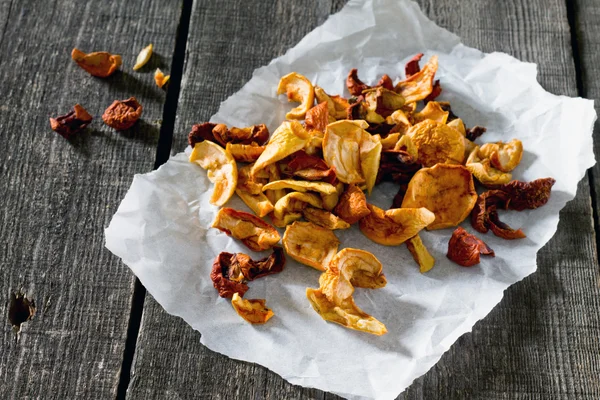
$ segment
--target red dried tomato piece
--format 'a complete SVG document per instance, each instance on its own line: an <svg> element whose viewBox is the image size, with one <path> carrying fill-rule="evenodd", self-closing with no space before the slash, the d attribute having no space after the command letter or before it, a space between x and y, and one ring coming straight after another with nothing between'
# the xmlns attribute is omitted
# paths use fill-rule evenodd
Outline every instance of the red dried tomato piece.
<svg viewBox="0 0 600 400"><path fill-rule="evenodd" d="M411 76L419 72L420 70L419 62L423 56L425 54L421 53L419 53L416 55L410 60L406 63L405 68L405 73L407 80Z"/></svg>
<svg viewBox="0 0 600 400"><path fill-rule="evenodd" d="M380 162L376 183L380 183L382 181L392 181L400 184L407 183L422 166L416 159L407 152L402 150L387 150L382 152Z"/></svg>
<svg viewBox="0 0 600 400"><path fill-rule="evenodd" d="M363 91L371 87L367 85L360 80L357 75L357 68L353 68L349 73L347 77L346 84L349 91L352 95L357 96L361 95Z"/></svg>
<svg viewBox="0 0 600 400"><path fill-rule="evenodd" d="M241 253L233 253L221 252L215 259L211 273L211 278L213 285L218 291L220 296L226 298L231 298L236 291L242 297L249 288L246 282L254 280L264 276L281 272L284 267L286 259L282 247L275 247L273 253L269 256L263 259L256 261L252 260L248 255Z"/></svg>
<svg viewBox="0 0 600 400"><path fill-rule="evenodd" d="M521 229L515 230L506 224L499 220L498 214L496 206L492 206L487 209L488 218L489 222L488 223L489 228L495 235L504 239L511 240L525 238L526 236Z"/></svg>
<svg viewBox="0 0 600 400"><path fill-rule="evenodd" d="M508 194L500 190L490 190L479 195L478 199L471 213L471 224L473 228L482 233L487 233L489 229L489 208L493 206L496 207L505 208L509 198Z"/></svg>
<svg viewBox="0 0 600 400"><path fill-rule="evenodd" d="M79 132L89 125L93 118L81 105L77 104L73 108L73 110L67 114L56 118L50 118L51 129L67 139L70 139L74 134Z"/></svg>
<svg viewBox="0 0 600 400"><path fill-rule="evenodd" d="M535 180L530 182L526 182L515 180L503 185L499 185L498 189L508 193L510 200L508 204L508 208L519 211L527 209L535 209L546 204L549 200L552 186L556 183L555 179L549 177Z"/></svg>
<svg viewBox="0 0 600 400"><path fill-rule="evenodd" d="M447 257L451 260L460 265L465 267L469 267L479 263L481 254L486 255L495 256L494 251L484 242L473 234L469 234L466 230L459 226L453 233L448 244L448 248Z"/></svg>

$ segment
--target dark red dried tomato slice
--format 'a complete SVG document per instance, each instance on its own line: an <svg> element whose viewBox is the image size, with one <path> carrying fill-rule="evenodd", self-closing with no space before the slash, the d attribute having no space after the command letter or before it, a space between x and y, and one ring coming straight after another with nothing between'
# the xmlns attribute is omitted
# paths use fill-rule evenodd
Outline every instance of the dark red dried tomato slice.
<svg viewBox="0 0 600 400"><path fill-rule="evenodd" d="M461 266L468 267L475 265L479 263L481 254L486 255L495 256L494 251L484 242L474 235L469 233L461 227L458 227L453 233L448 244L448 248L447 257Z"/></svg>

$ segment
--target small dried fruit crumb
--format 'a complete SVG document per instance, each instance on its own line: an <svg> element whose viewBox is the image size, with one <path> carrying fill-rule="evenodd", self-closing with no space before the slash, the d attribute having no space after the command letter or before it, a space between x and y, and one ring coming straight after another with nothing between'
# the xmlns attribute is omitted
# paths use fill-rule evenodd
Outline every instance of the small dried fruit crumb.
<svg viewBox="0 0 600 400"><path fill-rule="evenodd" d="M137 71L138 70L142 68L150 59L152 55L153 51L153 44L149 44L148 46L143 49L142 50L138 55L136 59L136 63L133 67L133 70Z"/></svg>
<svg viewBox="0 0 600 400"><path fill-rule="evenodd" d="M169 81L170 79L170 75L166 75L165 77L164 73L161 70L157 68L155 72L154 77L155 82L159 88L163 88Z"/></svg>

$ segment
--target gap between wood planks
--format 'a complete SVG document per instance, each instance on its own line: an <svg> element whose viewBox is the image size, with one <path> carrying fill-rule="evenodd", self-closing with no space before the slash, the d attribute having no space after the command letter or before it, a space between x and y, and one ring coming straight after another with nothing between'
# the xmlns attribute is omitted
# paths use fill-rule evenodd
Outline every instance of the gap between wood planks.
<svg viewBox="0 0 600 400"><path fill-rule="evenodd" d="M572 51L572 57L574 62L576 77L577 92L578 96L585 98L587 94L584 88L579 46L577 27L577 13L578 15L577 5L575 0L565 0L570 31ZM595 235L596 249L600 249L600 237L599 233L600 225L598 210L598 199L595 184L593 167L587 170L589 183L592 211L593 223ZM600 265L600 254L596 250L597 263Z"/></svg>
<svg viewBox="0 0 600 400"><path fill-rule="evenodd" d="M163 109L162 121L155 159L154 170L166 163L170 156L176 116L184 65L193 0L183 0L179 23L177 29L175 47L171 65L170 80ZM137 344L146 294L146 289L136 277L133 292L125 346L116 395L117 400L125 400L131 378L131 370Z"/></svg>

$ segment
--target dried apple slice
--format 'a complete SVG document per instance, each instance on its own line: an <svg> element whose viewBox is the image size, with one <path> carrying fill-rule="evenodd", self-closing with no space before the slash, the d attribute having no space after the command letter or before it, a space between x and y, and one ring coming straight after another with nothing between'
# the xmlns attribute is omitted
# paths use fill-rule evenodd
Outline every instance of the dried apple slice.
<svg viewBox="0 0 600 400"><path fill-rule="evenodd" d="M367 206L371 212L359 221L359 225L361 232L370 239L379 244L391 246L400 245L412 237L435 220L435 215L426 208L400 208L390 209L385 211L373 205L369 204Z"/></svg>
<svg viewBox="0 0 600 400"><path fill-rule="evenodd" d="M336 187L333 185L325 182L309 181L301 181L290 179L284 179L282 180L274 181L267 184L263 186L263 190L268 190L289 189L300 192L314 191L325 195L330 194L336 193Z"/></svg>
<svg viewBox="0 0 600 400"><path fill-rule="evenodd" d="M212 226L241 241L249 248L254 251L261 251L269 249L278 243L280 239L280 235L275 228L266 222L252 214L225 207L219 210L212 224Z"/></svg>
<svg viewBox="0 0 600 400"><path fill-rule="evenodd" d="M493 167L503 172L509 172L515 169L519 164L522 158L523 152L522 142L516 138L507 143L500 142L494 143L487 143L482 145L479 151L479 155L483 158L489 159Z"/></svg>
<svg viewBox="0 0 600 400"><path fill-rule="evenodd" d="M368 192L370 193L375 183L381 155L382 144L365 130L368 126L367 122L360 120L343 120L328 125L323 140L323 157L328 166L334 169L337 177L343 183L365 183Z"/></svg>
<svg viewBox="0 0 600 400"><path fill-rule="evenodd" d="M260 170L298 151L303 149L310 140L311 136L298 121L285 121L274 131L272 136L265 149L257 160L251 173L255 174Z"/></svg>
<svg viewBox="0 0 600 400"><path fill-rule="evenodd" d="M409 77L405 80L398 83L395 87L395 91L405 98L406 103L410 103L425 99L428 96L432 93L434 84L433 81L435 75L438 68L438 56L432 56L422 69Z"/></svg>
<svg viewBox="0 0 600 400"><path fill-rule="evenodd" d="M434 257L430 254L425 246L422 241L418 234L413 237L407 240L406 243L408 249L412 255L414 260L417 262L420 268L420 272L423 273L427 272L432 269L435 263Z"/></svg>
<svg viewBox="0 0 600 400"><path fill-rule="evenodd" d="M343 193L337 205L332 212L349 224L353 224L357 222L362 218L371 213L367 205L366 197L362 190L355 185L349 185L347 189Z"/></svg>
<svg viewBox="0 0 600 400"><path fill-rule="evenodd" d="M467 168L460 165L438 164L433 167L420 169L410 181L402 203L402 208L417 208L424 207L435 214L435 220L427 226L427 230L441 229L458 225L467 217L475 205L478 197L474 187L473 177Z"/></svg>
<svg viewBox="0 0 600 400"><path fill-rule="evenodd" d="M214 183L214 188L213 193L210 199L210 203L217 206L223 206L231 197L235 191L238 177L237 165L232 155L227 150L212 142L208 141L204 141L195 144L189 159L192 162L207 170L207 175L210 181Z"/></svg>
<svg viewBox="0 0 600 400"><path fill-rule="evenodd" d="M466 168L470 171L477 180L484 185L498 185L508 183L512 178L512 174L507 172L503 172L491 166L491 161L487 158L481 157L479 146L475 146L469 155L465 164Z"/></svg>
<svg viewBox="0 0 600 400"><path fill-rule="evenodd" d="M333 230L340 229L346 229L350 227L350 224L326 210L322 210L317 208L311 207L306 207L303 211L303 215L306 220L322 227Z"/></svg>
<svg viewBox="0 0 600 400"><path fill-rule="evenodd" d="M306 265L321 271L325 271L330 262L336 253L340 243L333 231L316 225L311 222L301 222L297 221L287 227L282 240L283 245L288 255L299 262Z"/></svg>
<svg viewBox="0 0 600 400"><path fill-rule="evenodd" d="M301 104L286 114L286 118L299 120L304 119L307 112L313 105L314 101L314 88L311 82L304 76L295 72L293 72L281 78L277 90L277 95L286 93L289 101L299 102Z"/></svg>
<svg viewBox="0 0 600 400"><path fill-rule="evenodd" d="M278 202L274 205L273 218L273 222L275 226L282 228L286 226L292 222L302 218L302 212L307 205L310 205L317 208L322 208L322 199L317 195L312 193L292 192L287 194L277 201Z"/></svg>
<svg viewBox="0 0 600 400"><path fill-rule="evenodd" d="M449 111L444 111L439 103L434 101L429 101L424 109L419 112L414 113L413 117L416 123L429 119L437 122L442 124L446 124L449 115Z"/></svg>
<svg viewBox="0 0 600 400"><path fill-rule="evenodd" d="M383 287L388 283L382 272L382 265L372 253L357 249L345 248L334 256L327 269L321 276L319 280L320 285L319 289L307 288L306 295L316 312L325 320L334 322L349 328L377 335L382 335L388 332L385 325L370 315L362 311L354 302L352 296L355 286L374 289Z"/></svg>
<svg viewBox="0 0 600 400"><path fill-rule="evenodd" d="M257 161L260 156L265 150L265 146L259 146L254 142L250 145L227 143L226 148L232 155L235 160L239 162L244 162L251 163Z"/></svg>
<svg viewBox="0 0 600 400"><path fill-rule="evenodd" d="M465 149L464 138L457 130L446 125L432 120L425 120L410 128L407 134L415 145L418 151L418 161L426 167L431 167L438 163L453 164L463 164Z"/></svg>
<svg viewBox="0 0 600 400"><path fill-rule="evenodd" d="M232 298L232 302L231 303L235 311L245 320L253 324L265 324L274 314L272 310L266 307L266 299L244 299L237 293L235 293Z"/></svg>

